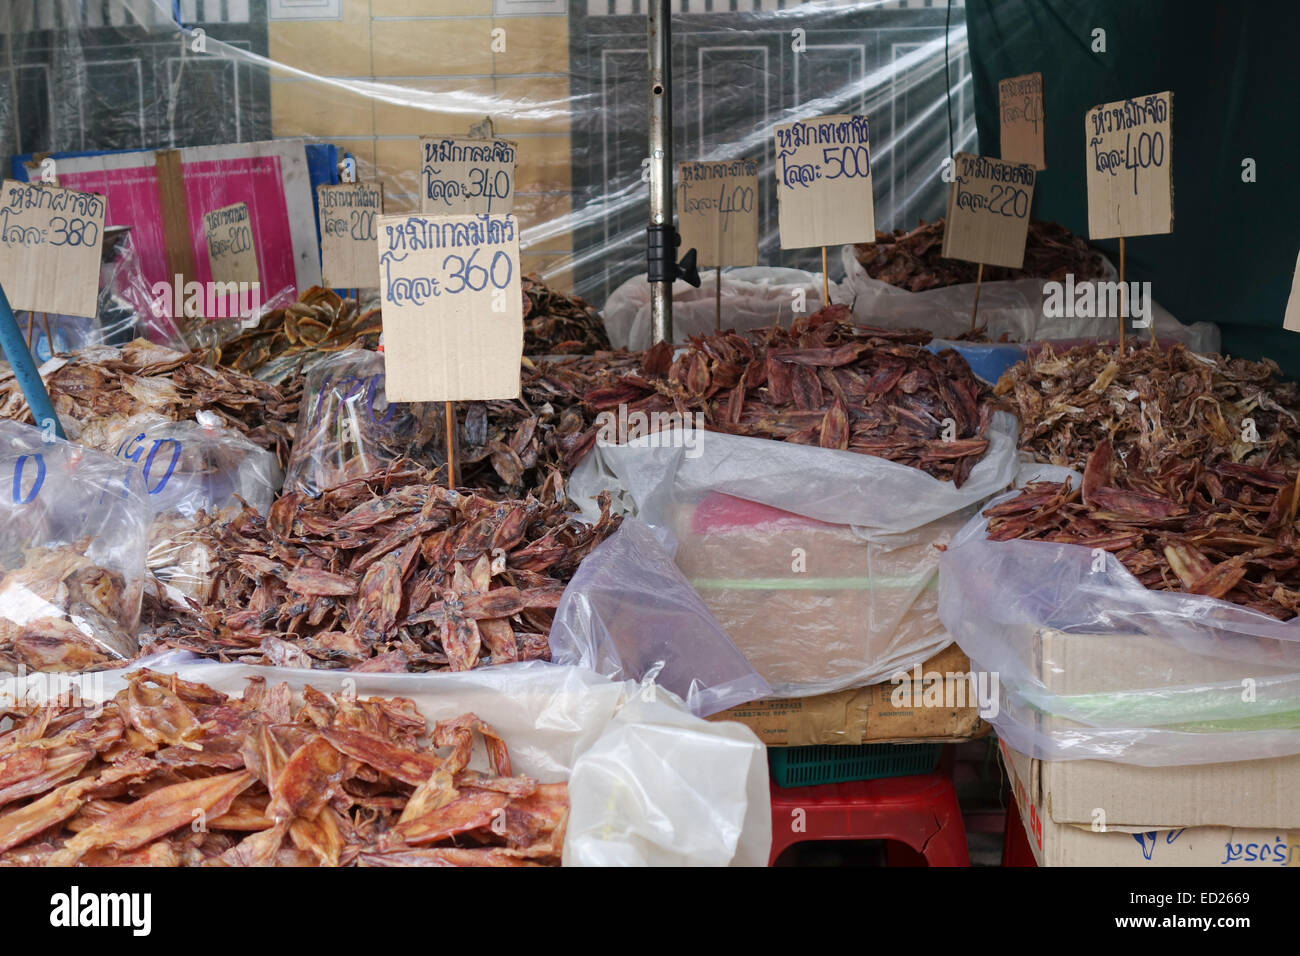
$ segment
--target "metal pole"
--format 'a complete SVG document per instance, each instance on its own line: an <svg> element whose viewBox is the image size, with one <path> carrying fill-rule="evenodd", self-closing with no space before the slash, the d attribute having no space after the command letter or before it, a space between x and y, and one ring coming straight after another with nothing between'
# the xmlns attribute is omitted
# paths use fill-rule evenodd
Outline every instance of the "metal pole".
<svg viewBox="0 0 1300 956"><path fill-rule="evenodd" d="M26 399L36 427L44 429L48 424L58 438L66 438L61 425L28 347L18 326L9 302L2 288L0 288L0 344Z"/></svg>
<svg viewBox="0 0 1300 956"><path fill-rule="evenodd" d="M648 41L650 92L649 130L650 166L650 224L667 226L671 237L673 224L671 75L670 22L670 0L650 0L648 18ZM672 293L673 278L671 268L666 278L651 282L651 310L653 343L673 340ZM667 251L671 261L676 262L676 252L671 246Z"/></svg>

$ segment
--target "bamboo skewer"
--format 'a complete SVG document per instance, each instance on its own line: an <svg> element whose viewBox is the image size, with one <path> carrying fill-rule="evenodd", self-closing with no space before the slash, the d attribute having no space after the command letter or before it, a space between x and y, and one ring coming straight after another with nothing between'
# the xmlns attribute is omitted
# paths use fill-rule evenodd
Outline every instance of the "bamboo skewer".
<svg viewBox="0 0 1300 956"><path fill-rule="evenodd" d="M974 331L976 327L978 305L982 280L982 276L983 264L979 262L977 270L977 278L971 315L970 326L970 331Z"/></svg>

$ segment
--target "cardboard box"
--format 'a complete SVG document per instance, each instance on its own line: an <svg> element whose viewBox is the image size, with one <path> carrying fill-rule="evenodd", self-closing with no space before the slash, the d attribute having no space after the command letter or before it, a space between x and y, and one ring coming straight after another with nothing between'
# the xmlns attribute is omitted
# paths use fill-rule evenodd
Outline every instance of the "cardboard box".
<svg viewBox="0 0 1300 956"><path fill-rule="evenodd" d="M853 686L865 679L886 679L898 666L912 666L918 658L935 653L951 640L937 615L938 544L946 544L963 522L964 515L950 516L888 541L866 542L850 526L830 524L724 494L710 493L697 503L677 505L671 518L677 539L676 563L745 657L778 695L793 696Z"/></svg>
<svg viewBox="0 0 1300 956"><path fill-rule="evenodd" d="M1243 826L1226 822L1235 819L1266 819L1278 795L1260 787L1268 777L1280 781L1296 771L1296 760L1245 762L1236 765L1245 788L1232 788L1214 797L1209 787L1232 764L1174 768L1133 768L1125 765L1075 761L1049 763L1032 759L998 742L1032 852L1039 866L1275 866L1300 865L1300 829L1293 825ZM1157 813L1180 808L1193 817L1181 826L1135 825L1119 822L1127 814L1145 812L1137 802L1145 798ZM1080 810L1091 799L1111 800L1113 808L1095 822L1090 810L1082 822ZM1136 785L1128 770L1140 770L1147 778L1136 794L1126 794L1124 787ZM1191 799L1177 792L1190 782L1199 796ZM1224 820L1224 825L1194 825L1195 818ZM1218 810L1197 809L1198 799L1214 805ZM1281 819L1294 819L1294 811L1281 808ZM1091 796L1083 787L1101 785Z"/></svg>
<svg viewBox="0 0 1300 956"><path fill-rule="evenodd" d="M911 681L913 707L895 707L891 699L898 685L887 683L812 697L768 699L742 705L715 715L709 719L745 723L767 746L791 746L835 744L947 742L986 736L991 726L979 716L977 705L972 701L961 707L916 706L914 702L923 701L923 689ZM921 665L922 673L962 673L970 671L970 659L955 645L950 645ZM956 701L956 681L945 681L945 695L951 687Z"/></svg>
<svg viewBox="0 0 1300 956"><path fill-rule="evenodd" d="M1109 825L1145 828L1207 826L1300 828L1300 757L1162 767L1149 767L1097 760L1033 761L1030 777L1049 800L1054 821L1090 827L1095 812L1101 809ZM1271 670L1249 660L1234 661L1207 655L1179 652L1168 638L1143 636L1070 634L1045 629L1034 637L1035 664L1041 681L1050 693L1064 696L1123 692L1145 687L1192 686L1268 677ZM1077 726L1067 718L1039 714L1039 731L1046 733L1069 731Z"/></svg>

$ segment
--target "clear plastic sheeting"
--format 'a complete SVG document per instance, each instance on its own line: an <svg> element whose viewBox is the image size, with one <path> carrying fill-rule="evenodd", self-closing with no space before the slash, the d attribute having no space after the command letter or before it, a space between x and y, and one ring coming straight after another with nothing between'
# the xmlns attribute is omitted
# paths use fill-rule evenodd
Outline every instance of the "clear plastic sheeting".
<svg viewBox="0 0 1300 956"><path fill-rule="evenodd" d="M308 374L285 485L286 490L312 495L380 469L405 456L428 462L432 446L442 444L444 432L439 421L441 408L423 403L388 403L385 391L385 359L381 353L364 349L351 349L329 354Z"/></svg>
<svg viewBox="0 0 1300 956"><path fill-rule="evenodd" d="M661 687L652 694L634 682L615 682L584 669L531 662L456 674L379 674L260 667L212 662L175 651L141 660L138 665L209 685L226 694L241 695L250 676L288 684L296 694L309 685L328 694L410 698L429 724L472 712L500 733L508 745L513 771L548 783L568 781L571 807L562 859L565 866L764 866L772 837L765 749L752 732L740 724L705 721L688 713L680 701ZM101 682L105 699L126 686L119 673L110 673ZM485 768L485 756L479 753L470 767Z"/></svg>
<svg viewBox="0 0 1300 956"><path fill-rule="evenodd" d="M684 345L692 336L712 334L718 327L742 331L779 325L788 327L797 316L813 314L824 306L822 276L795 269L748 267L723 271L720 284L716 269L701 275L701 286L697 289L680 280L673 287L673 341ZM644 274L628 280L612 294L606 304L603 319L612 345L616 348L646 349L653 345L649 285ZM833 284L830 300L837 301Z"/></svg>
<svg viewBox="0 0 1300 956"><path fill-rule="evenodd" d="M74 671L90 669L136 655L138 648L136 633L145 578L145 553L148 516L146 503L127 486L125 465L110 456L63 441L38 429L9 421L0 421L0 518L5 533L0 538L0 672L18 669Z"/></svg>
<svg viewBox="0 0 1300 956"><path fill-rule="evenodd" d="M975 506L1010 485L1017 466L1014 419L998 412L990 431L991 447L961 488L904 465L856 453L709 432L665 433L622 445L597 445L576 469L569 483L570 498L594 518L594 495L608 489L617 503L651 527L704 604L776 696L809 696L879 682L933 655L953 640L938 618L936 584L941 546L960 528Z"/></svg>
<svg viewBox="0 0 1300 956"><path fill-rule="evenodd" d="M940 560L939 615L976 668L997 674L1000 688L999 712L991 719L1000 738L1017 751L1044 760L1096 759L1148 766L1186 765L1270 758L1300 753L1300 621L1284 622L1209 596L1146 590L1112 554L1079 546L1033 541L990 542L986 538L987 520L977 515L962 529Z"/></svg>
<svg viewBox="0 0 1300 956"><path fill-rule="evenodd" d="M684 699L692 712L704 717L770 694L771 690L711 615L648 526L629 518L611 538L601 544L582 562L561 599L549 637L553 662L579 664L616 680L652 681Z"/></svg>
<svg viewBox="0 0 1300 956"><path fill-rule="evenodd" d="M4 153L171 148L298 138L335 144L356 158L359 179L383 181L388 212L417 212L425 189L418 160L419 136L467 133L489 118L492 132L520 144L514 206L522 224L523 269L602 308L617 286L645 271L649 91L645 4L622 0L500 0L446 5L412 0L338 0L309 4L246 0L95 0L13 0L3 6L0 116ZM773 128L794 119L854 112L870 116L876 226L888 230L942 214L947 188L937 174L942 158L976 145L964 7L885 0L751 0L709 4L693 0L673 5L674 148L676 161L749 158L759 161L760 263L821 271L818 249L780 250L777 232Z"/></svg>
<svg viewBox="0 0 1300 956"><path fill-rule="evenodd" d="M890 328L923 328L940 337L955 337L970 330L976 285L961 284L914 293L871 277L857 259L852 245L841 248L841 260L846 278L831 299L852 306L855 323ZM1045 279L1030 278L980 283L977 324L985 326L991 341L1006 335L1009 341L1021 343L1046 340L1109 339L1117 336L1117 319L1110 317L1060 317L1047 314ZM1151 302L1151 318L1158 338L1181 343L1198 352L1218 352L1220 345L1219 329L1212 323L1183 324L1157 303ZM1118 282L1118 275L1110 261L1103 258L1107 275L1097 282ZM1129 319L1127 335L1147 337L1150 330L1135 328Z"/></svg>

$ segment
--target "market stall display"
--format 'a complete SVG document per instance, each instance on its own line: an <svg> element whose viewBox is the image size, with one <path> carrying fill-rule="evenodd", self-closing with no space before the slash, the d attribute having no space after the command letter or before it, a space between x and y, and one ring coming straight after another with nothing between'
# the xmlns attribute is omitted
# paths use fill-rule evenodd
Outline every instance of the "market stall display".
<svg viewBox="0 0 1300 956"><path fill-rule="evenodd" d="M524 311L525 332L524 351L526 355L587 355L610 349L610 343L600 313L579 297L567 295L547 286L537 274L522 276L521 283L525 300Z"/></svg>

